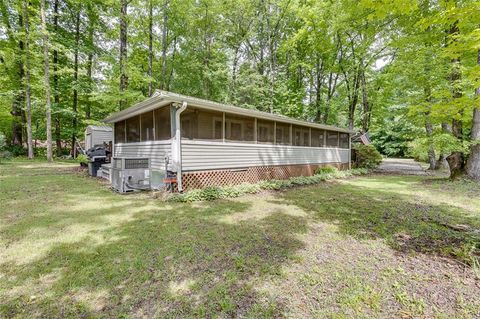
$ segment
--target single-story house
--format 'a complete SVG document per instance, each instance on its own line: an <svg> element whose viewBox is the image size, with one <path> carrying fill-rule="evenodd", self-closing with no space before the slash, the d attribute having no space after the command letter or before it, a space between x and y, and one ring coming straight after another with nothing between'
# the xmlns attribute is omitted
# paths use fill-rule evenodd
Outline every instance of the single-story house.
<svg viewBox="0 0 480 319"><path fill-rule="evenodd" d="M108 117L103 121L114 124L114 142L113 159L127 158L148 159L150 172L151 186L160 185L165 175L175 176L178 190L180 191L216 185L228 185L272 179L285 179L295 176L311 176L316 168L324 166L333 166L343 169L349 168L351 152L350 135L355 133L347 129L298 120L283 116L214 102L164 91L156 91L152 97Z"/></svg>
<svg viewBox="0 0 480 319"><path fill-rule="evenodd" d="M113 141L113 131L112 127L103 125L88 125L85 130L85 151L97 145L101 145L108 144Z"/></svg>

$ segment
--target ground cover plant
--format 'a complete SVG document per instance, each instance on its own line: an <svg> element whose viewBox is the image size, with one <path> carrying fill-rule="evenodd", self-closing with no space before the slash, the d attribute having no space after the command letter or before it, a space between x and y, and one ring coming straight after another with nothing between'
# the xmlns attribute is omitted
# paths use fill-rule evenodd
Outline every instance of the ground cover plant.
<svg viewBox="0 0 480 319"><path fill-rule="evenodd" d="M313 185L205 202L183 203L163 202L146 193L122 195L111 192L102 181L88 177L72 163L47 164L41 161L13 160L0 164L0 318L133 318L146 317L169 318L220 318L235 317L258 318L303 318L307 317L350 318L477 318L480 312L478 268L474 266L478 257L480 218L480 186L465 180L451 182L444 178L420 176L371 175L327 181Z"/></svg>

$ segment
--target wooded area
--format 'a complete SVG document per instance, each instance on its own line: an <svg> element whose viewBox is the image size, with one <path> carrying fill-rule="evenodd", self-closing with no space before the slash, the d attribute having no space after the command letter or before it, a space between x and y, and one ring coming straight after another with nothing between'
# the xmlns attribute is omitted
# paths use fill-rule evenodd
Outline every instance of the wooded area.
<svg viewBox="0 0 480 319"><path fill-rule="evenodd" d="M473 0L434 1L430 0L349 0L333 1L273 0L269 1L249 0L129 0L111 1L89 0L0 0L0 127L13 153L22 154L26 145L28 156L45 155L51 160L53 151L57 157L69 153L87 125L97 123L112 112L120 110L151 95L156 88L316 122L343 126L369 133L380 152L390 156L410 156L429 161L431 169L437 169L447 161L453 178L466 172L472 177L480 179L480 2ZM44 155L41 147L35 147L38 141L47 141Z"/></svg>

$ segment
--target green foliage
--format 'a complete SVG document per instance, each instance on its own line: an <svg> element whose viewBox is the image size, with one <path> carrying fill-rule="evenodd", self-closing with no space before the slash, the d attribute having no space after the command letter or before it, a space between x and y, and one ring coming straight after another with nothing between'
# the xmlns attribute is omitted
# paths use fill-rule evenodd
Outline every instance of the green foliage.
<svg viewBox="0 0 480 319"><path fill-rule="evenodd" d="M6 149L11 153L13 157L24 156L27 154L27 150L21 145L11 145L6 147Z"/></svg>
<svg viewBox="0 0 480 319"><path fill-rule="evenodd" d="M83 154L79 154L76 159L77 162L81 164L86 164L84 165L88 164L89 161L87 155Z"/></svg>
<svg viewBox="0 0 480 319"><path fill-rule="evenodd" d="M338 169L335 167L331 166L328 166L324 167L320 167L315 170L315 175L324 174L333 174L337 173Z"/></svg>
<svg viewBox="0 0 480 319"><path fill-rule="evenodd" d="M359 175L364 175L368 173L368 170L364 168L358 168L346 171L339 171L336 169L326 169L322 171L319 170L314 176L300 176L291 178L287 180L271 180L261 181L255 184L250 184L246 183L238 185L221 187L213 186L189 191L182 194L178 194L170 198L169 200L175 202L185 202L206 201L210 201L218 199L235 198L247 194L254 194L264 190L278 190L290 188L296 186L314 185L326 180L342 178Z"/></svg>
<svg viewBox="0 0 480 319"><path fill-rule="evenodd" d="M409 154L417 160L427 162L428 160L428 150L432 147L436 154L450 154L454 152L462 152L468 154L470 150L471 143L466 141L462 141L458 139L452 135L448 133L438 133L429 138L426 137L418 138L413 141L409 143Z"/></svg>
<svg viewBox="0 0 480 319"><path fill-rule="evenodd" d="M0 161L3 159L11 159L12 157L12 153L7 150L6 149L6 140L5 136L1 131L0 134Z"/></svg>
<svg viewBox="0 0 480 319"><path fill-rule="evenodd" d="M383 159L381 155L373 145L356 144L353 148L355 153L355 167L360 168L373 169L377 167L381 163Z"/></svg>
<svg viewBox="0 0 480 319"><path fill-rule="evenodd" d="M6 145L6 140L5 136L1 131L0 134L0 151L5 149Z"/></svg>

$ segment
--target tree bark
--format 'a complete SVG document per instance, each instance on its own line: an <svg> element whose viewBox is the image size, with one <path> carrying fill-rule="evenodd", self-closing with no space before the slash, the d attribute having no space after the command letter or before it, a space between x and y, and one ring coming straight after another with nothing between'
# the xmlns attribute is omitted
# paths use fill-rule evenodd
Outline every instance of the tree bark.
<svg viewBox="0 0 480 319"><path fill-rule="evenodd" d="M430 145L428 151L429 166L428 170L434 170L437 168L437 164L435 151L433 145ZM427 114L427 119L425 125L426 133L428 138L431 138L433 134L433 126L429 119L428 118L429 114Z"/></svg>
<svg viewBox="0 0 480 319"><path fill-rule="evenodd" d="M162 90L169 86L169 82L167 86L167 83L166 79L167 65L167 52L168 44L167 46L168 25L167 27L168 19L168 0L165 0L163 6L162 12L163 16L162 37L161 42L162 40L162 61L161 76L160 87ZM175 46L173 50L176 50Z"/></svg>
<svg viewBox="0 0 480 319"><path fill-rule="evenodd" d="M121 0L120 28L120 52L119 56L120 76L120 92L123 96L124 91L128 88L128 77L126 72L127 54L127 29L128 25L127 21L128 5L128 0ZM122 96L119 102L119 109L122 110L126 107L127 102L125 98Z"/></svg>
<svg viewBox="0 0 480 319"><path fill-rule="evenodd" d="M361 78L362 100L363 111L362 116L362 126L363 132L368 132L370 123L371 112L370 107L371 109L370 103L368 99L368 94L365 76L365 72L363 70L361 73Z"/></svg>
<svg viewBox="0 0 480 319"><path fill-rule="evenodd" d="M88 36L87 40L89 48L87 59L87 72L88 90L88 94L86 106L85 111L85 119L91 119L92 103L93 81L92 75L93 71L94 43L94 33L95 29L96 21L94 10L90 2L88 5L88 17L89 21L88 30Z"/></svg>
<svg viewBox="0 0 480 319"><path fill-rule="evenodd" d="M465 160L463 152L456 151L451 154L447 157L447 161L449 165L450 171L450 178L455 179L465 173ZM450 81L452 85L453 89L452 94L453 99L457 99L462 97L462 93L458 87L458 82L461 80L460 61L457 57L452 60L452 70L450 76ZM459 119L452 119L452 133L459 141L463 141L463 124L459 116ZM455 36L459 32L458 28L458 24L459 23L455 22L449 31L449 36ZM455 42L455 39L451 40ZM462 112L460 109L460 115Z"/></svg>
<svg viewBox="0 0 480 319"><path fill-rule="evenodd" d="M25 37L25 73L25 86L26 108L27 132L27 138L28 158L33 159L34 155L33 151L32 134L32 121L31 98L30 71L30 45L29 14L28 12L29 8L29 0L24 0L23 3L24 27Z"/></svg>
<svg viewBox="0 0 480 319"><path fill-rule="evenodd" d="M80 7L79 7L76 15L75 30L75 41L74 62L74 66L73 97L72 106L73 116L72 121L71 152L73 157L77 156L76 155L75 147L76 141L77 122L78 100L78 80L79 58L79 51L80 29Z"/></svg>
<svg viewBox="0 0 480 319"><path fill-rule="evenodd" d="M149 28L148 50L148 75L149 79L148 90L148 97L152 96L153 92L153 0L149 0L149 23L148 30Z"/></svg>
<svg viewBox="0 0 480 319"><path fill-rule="evenodd" d="M476 180L480 180L480 108L477 106L480 101L480 87L478 87L475 92L476 97L477 101L476 100L477 105L473 111L473 117L471 135L471 139L473 143L469 157L467 161L466 170L467 175L471 178ZM480 65L480 50L478 50L477 57L477 64Z"/></svg>
<svg viewBox="0 0 480 319"><path fill-rule="evenodd" d="M53 158L52 149L52 141L51 118L51 97L49 69L49 40L47 28L46 23L45 4L45 0L40 0L40 10L42 27L43 37L43 43L44 65L44 80L46 99L45 113L46 115L46 125L47 147L47 158L48 162L52 162Z"/></svg>
<svg viewBox="0 0 480 319"><path fill-rule="evenodd" d="M61 123L60 119L61 113L57 110L60 106L60 102L58 82L58 50L54 49L53 52L53 83L54 105L56 109L55 120L55 129L56 151L57 157L60 157L62 154L61 127ZM59 11L58 13L59 0L54 0L54 30L55 34L58 34L58 19Z"/></svg>

